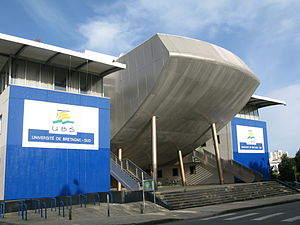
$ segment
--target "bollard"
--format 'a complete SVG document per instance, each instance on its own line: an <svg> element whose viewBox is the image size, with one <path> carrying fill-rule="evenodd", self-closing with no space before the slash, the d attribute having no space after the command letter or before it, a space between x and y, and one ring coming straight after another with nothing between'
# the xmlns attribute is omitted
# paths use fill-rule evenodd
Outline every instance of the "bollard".
<svg viewBox="0 0 300 225"><path fill-rule="evenodd" d="M81 193L78 197L79 203L81 208L82 206L82 195Z"/></svg>
<svg viewBox="0 0 300 225"><path fill-rule="evenodd" d="M95 206L97 201L99 206L100 206L100 194L98 193L94 195L94 204Z"/></svg>
<svg viewBox="0 0 300 225"><path fill-rule="evenodd" d="M108 193L107 196L107 216L110 217L110 197Z"/></svg>
<svg viewBox="0 0 300 225"><path fill-rule="evenodd" d="M21 212L22 208L21 210L22 205L20 204L22 204L20 200L18 203L18 215L19 217Z"/></svg>
<svg viewBox="0 0 300 225"><path fill-rule="evenodd" d="M72 220L72 208L69 208L69 220Z"/></svg>
<svg viewBox="0 0 300 225"><path fill-rule="evenodd" d="M80 206L81 208L84 200L84 205L86 209L87 199L87 195L81 194L78 196Z"/></svg>
<svg viewBox="0 0 300 225"><path fill-rule="evenodd" d="M60 214L60 202L58 205L58 214L60 217L61 212Z"/></svg>
<svg viewBox="0 0 300 225"><path fill-rule="evenodd" d="M63 217L65 217L65 212L64 203L63 206ZM62 203L63 203L63 202L62 201Z"/></svg>
<svg viewBox="0 0 300 225"><path fill-rule="evenodd" d="M64 202L61 200L59 203L59 217L60 215L60 209L62 205L62 209L63 217L65 217L64 206Z"/></svg>
<svg viewBox="0 0 300 225"><path fill-rule="evenodd" d="M22 220L24 220L24 209L22 204L22 213L21 211Z"/></svg>
<svg viewBox="0 0 300 225"><path fill-rule="evenodd" d="M24 220L24 216L26 221L27 219L27 206L25 202L22 202L22 207L21 205L22 213L22 220Z"/></svg>
<svg viewBox="0 0 300 225"><path fill-rule="evenodd" d="M5 210L5 202L1 202L0 204L1 210L0 208L1 212L0 210L0 215L3 219L4 218Z"/></svg>
<svg viewBox="0 0 300 225"><path fill-rule="evenodd" d="M66 201L66 208L69 209L69 207L72 208L72 196L67 196L65 197Z"/></svg>
<svg viewBox="0 0 300 225"><path fill-rule="evenodd" d="M47 219L47 207L46 202L43 203L45 211L44 214L45 212L45 219Z"/></svg>
<svg viewBox="0 0 300 225"><path fill-rule="evenodd" d="M26 210L25 215L25 219L27 222L27 215L28 217L27 212L27 206L25 202L24 205L24 206Z"/></svg>
<svg viewBox="0 0 300 225"><path fill-rule="evenodd" d="M37 203L38 209L38 210L39 215L41 211L41 207L40 200L36 200L38 204Z"/></svg>
<svg viewBox="0 0 300 225"><path fill-rule="evenodd" d="M53 211L53 207L56 212L56 198L52 198L50 202L51 210L52 211ZM53 206L54 204L54 208Z"/></svg>
<svg viewBox="0 0 300 225"><path fill-rule="evenodd" d="M41 204L41 207L40 216L43 217L43 204Z"/></svg>
<svg viewBox="0 0 300 225"><path fill-rule="evenodd" d="M140 209L141 214L144 214L144 204L142 203L141 202Z"/></svg>
<svg viewBox="0 0 300 225"><path fill-rule="evenodd" d="M36 203L36 202L33 198L32 201L32 210L34 210L36 214Z"/></svg>

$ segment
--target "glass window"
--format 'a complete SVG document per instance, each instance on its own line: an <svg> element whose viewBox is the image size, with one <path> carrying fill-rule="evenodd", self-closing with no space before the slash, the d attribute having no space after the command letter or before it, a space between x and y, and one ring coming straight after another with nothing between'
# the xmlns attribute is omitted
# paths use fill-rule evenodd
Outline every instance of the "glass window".
<svg viewBox="0 0 300 225"><path fill-rule="evenodd" d="M157 176L158 178L162 178L162 170L158 170L157 172Z"/></svg>
<svg viewBox="0 0 300 225"><path fill-rule="evenodd" d="M5 87L5 81L4 77L5 79L5 74L3 70L0 72L0 93L2 93L4 91Z"/></svg>
<svg viewBox="0 0 300 225"><path fill-rule="evenodd" d="M80 93L81 93L85 94L90 93L91 89L91 75L89 74L84 73L80 73Z"/></svg>
<svg viewBox="0 0 300 225"><path fill-rule="evenodd" d="M66 91L66 87L67 81L66 82L67 76L67 71L63 69L59 68L55 68L54 83L54 88L55 90Z"/></svg>
<svg viewBox="0 0 300 225"><path fill-rule="evenodd" d="M83 73L80 73L80 93L82 93L86 94L87 92L87 74Z"/></svg>
<svg viewBox="0 0 300 225"><path fill-rule="evenodd" d="M72 71L69 78L70 80L70 91L73 92L78 93L79 91L79 72L75 71Z"/></svg>
<svg viewBox="0 0 300 225"><path fill-rule="evenodd" d="M0 93L2 93L8 85L8 82L9 66L7 62L2 69L2 71L0 71Z"/></svg>
<svg viewBox="0 0 300 225"><path fill-rule="evenodd" d="M190 174L196 174L196 167L194 165L189 167L190 171Z"/></svg>
<svg viewBox="0 0 300 225"><path fill-rule="evenodd" d="M52 67L48 65L42 65L41 68L41 87L48 89L53 89L53 67Z"/></svg>
<svg viewBox="0 0 300 225"><path fill-rule="evenodd" d="M172 175L174 176L178 176L178 168L173 168L172 171Z"/></svg>
<svg viewBox="0 0 300 225"><path fill-rule="evenodd" d="M26 84L26 85L30 86L37 87L39 86L40 74L40 64L28 61L27 64Z"/></svg>
<svg viewBox="0 0 300 225"><path fill-rule="evenodd" d="M24 60L16 59L13 61L12 76L12 83L15 84L25 84L25 62Z"/></svg>
<svg viewBox="0 0 300 225"><path fill-rule="evenodd" d="M92 75L92 89L91 87L92 94L94 94L98 96L102 96L101 95L103 91L102 82L102 78L101 78L98 76Z"/></svg>

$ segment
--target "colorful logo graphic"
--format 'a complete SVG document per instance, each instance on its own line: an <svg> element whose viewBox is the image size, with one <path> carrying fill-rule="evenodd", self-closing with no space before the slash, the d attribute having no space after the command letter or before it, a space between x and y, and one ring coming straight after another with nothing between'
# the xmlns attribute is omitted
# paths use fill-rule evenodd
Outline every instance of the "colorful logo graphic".
<svg viewBox="0 0 300 225"><path fill-rule="evenodd" d="M57 120L53 121L53 124L61 123L62 124L72 123L73 125L74 121L69 120L71 119L69 115L69 111L65 110L57 110L57 114L56 116Z"/></svg>
<svg viewBox="0 0 300 225"><path fill-rule="evenodd" d="M248 134L247 141L248 144L254 144L255 146L256 142L253 130L248 130Z"/></svg>
<svg viewBox="0 0 300 225"><path fill-rule="evenodd" d="M99 150L99 108L57 103L31 100L24 99L23 133L22 146L25 147L50 148L59 149L76 149L95 150ZM91 121L95 121L92 123L88 123Z"/></svg>

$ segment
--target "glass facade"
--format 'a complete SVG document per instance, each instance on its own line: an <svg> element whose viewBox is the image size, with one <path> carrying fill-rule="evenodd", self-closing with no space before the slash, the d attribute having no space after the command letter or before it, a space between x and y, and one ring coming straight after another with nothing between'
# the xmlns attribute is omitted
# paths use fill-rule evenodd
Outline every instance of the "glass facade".
<svg viewBox="0 0 300 225"><path fill-rule="evenodd" d="M259 114L258 109L257 107L253 107L245 106L235 117L246 119L257 120L259 120Z"/></svg>
<svg viewBox="0 0 300 225"><path fill-rule="evenodd" d="M8 85L9 81L9 65L7 62L0 72L0 92L1 94Z"/></svg>
<svg viewBox="0 0 300 225"><path fill-rule="evenodd" d="M11 76L10 84L15 85L19 85L61 91L66 91L74 93L78 93L97 96L103 96L102 78L90 73L86 72L81 72L64 68L54 66L37 62L30 61L23 59L12 59L11 67L11 71L10 70L10 60L4 65L0 72L0 95L9 84L10 72L11 72Z"/></svg>

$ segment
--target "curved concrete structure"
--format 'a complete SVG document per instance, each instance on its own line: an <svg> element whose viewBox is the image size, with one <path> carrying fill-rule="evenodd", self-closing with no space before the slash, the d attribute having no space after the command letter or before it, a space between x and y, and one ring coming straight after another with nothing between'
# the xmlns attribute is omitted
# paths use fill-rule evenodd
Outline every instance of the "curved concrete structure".
<svg viewBox="0 0 300 225"><path fill-rule="evenodd" d="M157 116L158 154L158 164L162 165L177 160L177 150L181 150L186 155L211 137L210 125L215 122L219 131L229 120L243 108L259 84L259 80L241 59L225 49L206 42L183 37L161 34L157 34L117 60L128 65L126 70L116 72L104 78L104 85L105 95L111 97L111 136L112 150L122 146L124 156L131 159L143 168L148 168L151 163L151 119L153 115Z"/></svg>

